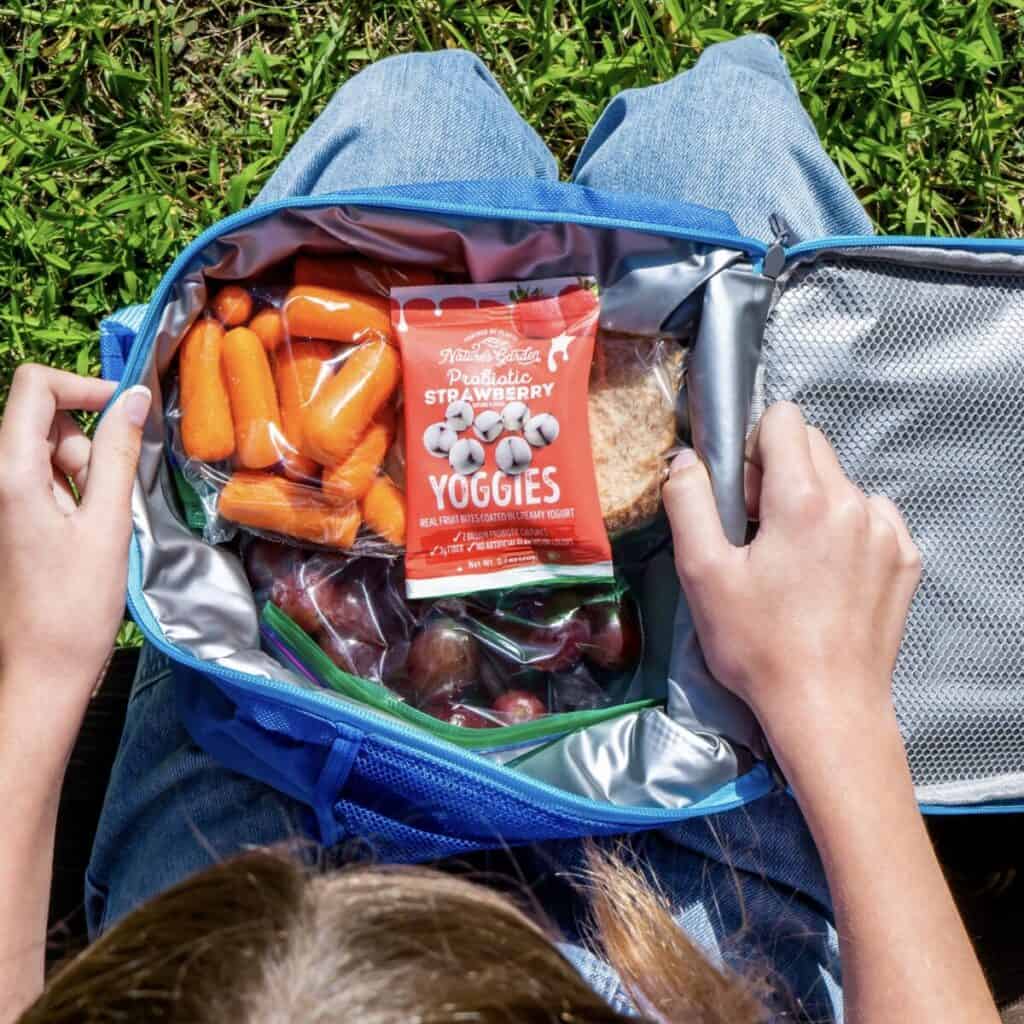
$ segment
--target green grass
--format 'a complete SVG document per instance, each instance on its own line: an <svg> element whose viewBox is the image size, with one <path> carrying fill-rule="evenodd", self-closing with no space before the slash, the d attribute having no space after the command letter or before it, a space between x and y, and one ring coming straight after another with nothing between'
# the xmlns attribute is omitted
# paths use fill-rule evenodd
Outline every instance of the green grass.
<svg viewBox="0 0 1024 1024"><path fill-rule="evenodd" d="M171 259L200 229L250 201L267 175L338 85L372 60L405 50L463 46L484 57L521 112L545 136L566 172L604 104L619 90L665 79L691 65L706 46L744 32L765 31L779 38L806 105L830 151L883 231L1008 235L1024 231L1024 0L995 3L952 0L815 0L811 2L586 0L504 3L440 0L385 2L168 2L161 0L0 2L0 403L14 365L32 358L91 373L97 369L96 322L115 306L145 300Z"/></svg>

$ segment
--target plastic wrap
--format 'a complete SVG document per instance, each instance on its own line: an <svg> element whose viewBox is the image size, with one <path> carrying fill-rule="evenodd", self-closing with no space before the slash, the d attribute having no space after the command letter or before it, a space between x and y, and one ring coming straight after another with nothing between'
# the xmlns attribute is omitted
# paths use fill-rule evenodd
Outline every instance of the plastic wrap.
<svg viewBox="0 0 1024 1024"><path fill-rule="evenodd" d="M237 527L270 537L369 554L395 555L405 543L404 461L401 454L401 361L391 330L387 295L390 288L437 281L432 271L384 266L362 258L302 256L259 281L226 283L213 292L202 314L190 327L179 348L177 385L169 389L167 409L173 458L207 513L203 535L214 544L231 538Z"/></svg>
<svg viewBox="0 0 1024 1024"><path fill-rule="evenodd" d="M245 545L244 564L260 608L265 639L275 654L319 683L392 711L400 704L420 725L431 719L472 730L523 724L547 717L555 731L575 720L564 716L584 713L591 719L617 713L643 659L643 628L636 602L622 582L419 600L406 599L401 561L349 557L255 540Z"/></svg>
<svg viewBox="0 0 1024 1024"><path fill-rule="evenodd" d="M589 438L587 400L599 306L596 284L589 278L564 277L524 282L440 285L393 289L391 297L392 323L402 351L407 463L408 531L405 564L409 597L432 597L554 582L612 579L611 549L600 509Z"/></svg>

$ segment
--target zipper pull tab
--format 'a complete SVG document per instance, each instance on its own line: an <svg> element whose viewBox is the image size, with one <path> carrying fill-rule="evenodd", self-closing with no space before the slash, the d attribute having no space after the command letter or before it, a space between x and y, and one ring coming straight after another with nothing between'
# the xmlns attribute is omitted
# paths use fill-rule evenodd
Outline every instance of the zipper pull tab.
<svg viewBox="0 0 1024 1024"><path fill-rule="evenodd" d="M766 253L763 260L763 275L775 280L781 272L785 263L785 246L797 240L785 219L781 214L771 213L768 218L773 237L773 241Z"/></svg>

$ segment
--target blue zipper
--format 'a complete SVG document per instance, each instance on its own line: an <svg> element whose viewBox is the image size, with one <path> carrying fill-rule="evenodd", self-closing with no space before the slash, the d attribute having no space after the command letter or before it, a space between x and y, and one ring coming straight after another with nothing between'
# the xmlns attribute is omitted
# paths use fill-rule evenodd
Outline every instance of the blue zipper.
<svg viewBox="0 0 1024 1024"><path fill-rule="evenodd" d="M919 236L876 236L853 235L849 236L836 236L801 242L785 249L785 255L787 262L794 257L826 249L851 248L866 248L909 247L949 249L962 249L970 251L995 251L1024 253L1024 239L958 238Z"/></svg>
<svg viewBox="0 0 1024 1024"><path fill-rule="evenodd" d="M194 670L249 689L270 691L276 699L300 711L316 714L331 723L340 718L370 733L385 737L403 745L452 762L519 797L524 798L549 811L577 816L621 826L666 824L709 813L717 813L741 806L769 793L776 787L766 766L759 764L745 775L721 787L705 799L680 810L661 808L620 808L570 794L542 781L528 778L405 724L395 722L367 708L342 703L331 694L302 689L291 683L241 672L198 659L165 639L140 592L141 560L137 539L133 537L130 550L129 569L128 608L133 618L156 648L173 660Z"/></svg>

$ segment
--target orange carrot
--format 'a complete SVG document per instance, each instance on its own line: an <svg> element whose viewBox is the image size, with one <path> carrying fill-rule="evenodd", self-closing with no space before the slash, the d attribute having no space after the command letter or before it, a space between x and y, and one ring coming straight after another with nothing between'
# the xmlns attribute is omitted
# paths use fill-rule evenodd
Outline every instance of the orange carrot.
<svg viewBox="0 0 1024 1024"><path fill-rule="evenodd" d="M274 352L284 339L284 327L281 315L277 309L270 307L261 311L253 317L249 325L250 329L259 336L267 352Z"/></svg>
<svg viewBox="0 0 1024 1024"><path fill-rule="evenodd" d="M336 466L325 468L322 479L323 491L330 497L344 501L360 500L367 493L390 446L394 435L394 411L387 403L379 411L355 447L344 461Z"/></svg>
<svg viewBox="0 0 1024 1024"><path fill-rule="evenodd" d="M267 354L258 336L248 328L238 327L226 333L222 345L222 362L225 373L233 418L238 461L245 469L267 468L281 459L282 428L277 396Z"/></svg>
<svg viewBox="0 0 1024 1024"><path fill-rule="evenodd" d="M195 322L181 343L179 359L179 372L182 442L186 453L192 458L208 462L215 462L228 458L235 450L235 439L228 392L221 364L223 328L216 320L202 319Z"/></svg>
<svg viewBox="0 0 1024 1024"><path fill-rule="evenodd" d="M316 461L302 454L296 450L287 441L282 445L281 458L281 466L286 477L290 480L311 486L315 486L320 481L321 467Z"/></svg>
<svg viewBox="0 0 1024 1024"><path fill-rule="evenodd" d="M210 307L216 317L227 327L233 327L246 323L251 315L253 302L250 293L243 287L232 283L221 288L210 303Z"/></svg>
<svg viewBox="0 0 1024 1024"><path fill-rule="evenodd" d="M278 350L275 356L275 378L280 406L284 433L292 447L307 458L312 457L305 444L304 420L306 408L313 396L332 373L330 361L335 355L336 347L326 342L316 341L291 342Z"/></svg>
<svg viewBox="0 0 1024 1024"><path fill-rule="evenodd" d="M387 298L367 294L313 286L296 286L289 291L282 309L285 328L289 336L319 338L341 342L357 342L378 338L391 338L390 306Z"/></svg>
<svg viewBox="0 0 1024 1024"><path fill-rule="evenodd" d="M271 473L239 471L230 478L220 495L218 510L223 517L252 529L265 530L337 548L349 548L354 541L360 524L359 510L355 504L341 506L331 502L314 489L288 481Z"/></svg>
<svg viewBox="0 0 1024 1024"><path fill-rule="evenodd" d="M306 409L304 424L304 436L307 453L326 466L342 463L354 449L373 418L395 392L400 376L400 359L396 350L385 341L372 341L355 348L343 362L337 374L325 382Z"/></svg>
<svg viewBox="0 0 1024 1024"><path fill-rule="evenodd" d="M392 482L387 476L379 475L374 480L361 503L362 516L369 528L395 546L404 546L406 533L406 519L405 496Z"/></svg>
<svg viewBox="0 0 1024 1024"><path fill-rule="evenodd" d="M432 270L423 267L388 265L358 256L324 257L300 255L295 260L294 281L295 285L308 285L338 289L346 289L387 296L391 288L428 285L439 282L438 275Z"/></svg>

